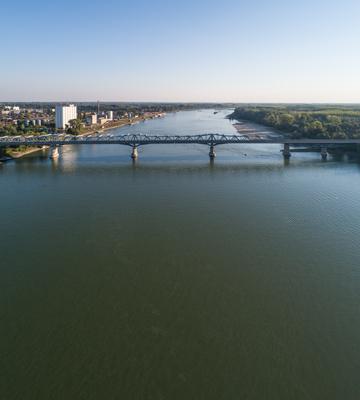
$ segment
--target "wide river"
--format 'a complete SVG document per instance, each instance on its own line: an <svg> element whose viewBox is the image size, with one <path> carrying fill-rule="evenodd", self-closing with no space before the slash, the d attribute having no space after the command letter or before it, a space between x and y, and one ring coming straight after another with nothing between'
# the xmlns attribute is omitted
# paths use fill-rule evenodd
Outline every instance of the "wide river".
<svg viewBox="0 0 360 400"><path fill-rule="evenodd" d="M198 145L146 146L140 149L138 163L132 164L129 148L116 145L65 147L56 163L38 155L0 165L0 400L73 399L162 399L166 400L249 399L335 399L354 400L360 398L360 163L346 157L322 162L319 154L294 154L289 164L284 164L278 145L233 145L218 147L215 163L210 165L207 147ZM236 133L231 123L223 117L230 111L203 110L170 114L163 118L116 130L114 134L135 132L161 134Z"/></svg>

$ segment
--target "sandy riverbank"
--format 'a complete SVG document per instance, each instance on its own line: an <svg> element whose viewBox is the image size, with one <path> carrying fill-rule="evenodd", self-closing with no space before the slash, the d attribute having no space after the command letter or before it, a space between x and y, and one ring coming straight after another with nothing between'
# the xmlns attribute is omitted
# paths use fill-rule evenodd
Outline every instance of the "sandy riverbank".
<svg viewBox="0 0 360 400"><path fill-rule="evenodd" d="M15 149L7 149L4 155L0 157L0 162L4 162L18 159L31 154L43 151L45 149L42 147L30 147L20 151L16 151Z"/></svg>
<svg viewBox="0 0 360 400"><path fill-rule="evenodd" d="M269 139L281 137L284 135L280 132L270 127L247 121L243 120L237 120L237 122L233 124L234 128L237 130L238 134L245 137L249 139Z"/></svg>

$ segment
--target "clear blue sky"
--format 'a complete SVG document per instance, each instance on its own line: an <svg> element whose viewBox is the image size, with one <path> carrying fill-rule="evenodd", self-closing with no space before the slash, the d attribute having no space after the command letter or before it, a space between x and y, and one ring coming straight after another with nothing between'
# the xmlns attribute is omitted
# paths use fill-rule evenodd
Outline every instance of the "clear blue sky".
<svg viewBox="0 0 360 400"><path fill-rule="evenodd" d="M4 2L1 7L0 101L56 100L151 101L219 101L256 102L360 102L360 0L286 0L207 0L97 1L88 0L38 1L19 0L15 2Z"/></svg>

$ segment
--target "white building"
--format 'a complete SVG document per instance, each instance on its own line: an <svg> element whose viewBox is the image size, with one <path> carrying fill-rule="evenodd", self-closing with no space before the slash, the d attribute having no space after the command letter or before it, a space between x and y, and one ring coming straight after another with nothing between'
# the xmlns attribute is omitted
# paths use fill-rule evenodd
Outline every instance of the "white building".
<svg viewBox="0 0 360 400"><path fill-rule="evenodd" d="M55 115L56 128L59 129L64 129L69 125L69 121L74 120L72 119L77 119L77 108L75 105L71 104L66 106L62 105L57 105L55 111L56 117Z"/></svg>
<svg viewBox="0 0 360 400"><path fill-rule="evenodd" d="M102 118L98 118L98 123L101 125L103 125L108 122L108 119L104 117L100 117Z"/></svg>
<svg viewBox="0 0 360 400"><path fill-rule="evenodd" d="M86 117L86 120L87 124L92 125L96 125L97 123L97 115L95 114L91 114Z"/></svg>
<svg viewBox="0 0 360 400"><path fill-rule="evenodd" d="M108 111L107 114L107 119L112 121L113 120L113 116L114 112L112 111Z"/></svg>

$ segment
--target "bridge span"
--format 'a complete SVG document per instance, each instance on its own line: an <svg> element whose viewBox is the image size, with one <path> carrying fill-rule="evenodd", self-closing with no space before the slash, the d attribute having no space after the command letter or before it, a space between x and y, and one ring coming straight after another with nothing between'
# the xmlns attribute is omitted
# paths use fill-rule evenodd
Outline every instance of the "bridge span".
<svg viewBox="0 0 360 400"><path fill-rule="evenodd" d="M291 152L302 146L308 147L314 151L320 152L323 159L327 158L329 148L341 145L360 145L360 139L291 139L283 137L273 138L249 138L236 134L232 135L216 134L186 135L150 135L138 134L114 135L110 134L103 134L76 135L66 134L52 134L36 136L6 136L0 137L0 147L27 146L49 146L51 150L51 158L57 158L59 155L59 147L66 145L89 145L114 144L130 146L132 148L131 157L135 160L138 156L138 146L161 144L194 144L207 145L209 148L209 156L212 160L216 156L215 147L220 145L229 144L280 144L284 146L282 151L284 158L290 158Z"/></svg>

